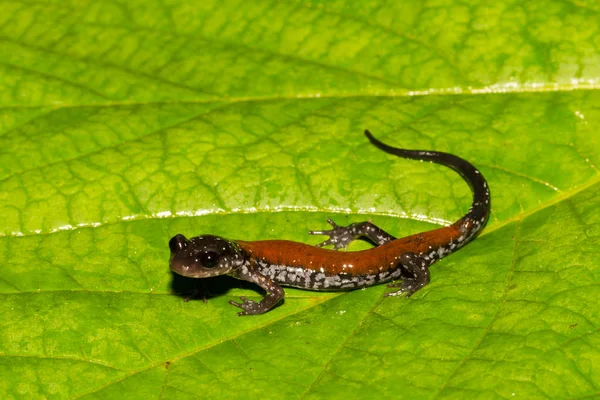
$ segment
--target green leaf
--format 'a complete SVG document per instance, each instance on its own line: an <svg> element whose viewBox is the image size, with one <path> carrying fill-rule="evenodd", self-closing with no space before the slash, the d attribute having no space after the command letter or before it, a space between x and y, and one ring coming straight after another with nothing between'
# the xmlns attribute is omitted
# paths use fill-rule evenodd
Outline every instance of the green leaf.
<svg viewBox="0 0 600 400"><path fill-rule="evenodd" d="M600 324L598 247L600 243L600 92L599 11L596 2L529 1L471 5L447 0L436 3L212 1L199 3L149 1L145 2L0 2L0 316L0 394L7 399L36 398L390 398L425 399L476 398L591 398L600 394ZM228 301L242 295L261 298L255 287L223 276L208 281L210 300L183 302L194 282L170 274L168 239L178 232L192 237L205 232L243 240L286 239L315 244L323 238L308 236L307 230L325 228L327 216L342 224L370 219L397 237L431 229L460 218L470 206L470 189L448 168L391 157L369 145L361 132L366 128L390 145L452 152L473 162L488 179L493 197L493 216L480 238L432 267L432 283L410 298L384 298L384 285L341 294L286 289L286 302L264 315L240 318Z"/></svg>

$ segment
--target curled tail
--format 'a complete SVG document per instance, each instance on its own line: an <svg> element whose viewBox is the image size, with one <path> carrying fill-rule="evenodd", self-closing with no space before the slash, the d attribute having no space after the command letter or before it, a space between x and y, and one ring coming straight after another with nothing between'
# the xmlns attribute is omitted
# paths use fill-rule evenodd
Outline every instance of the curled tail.
<svg viewBox="0 0 600 400"><path fill-rule="evenodd" d="M489 217L491 205L491 200L489 188L487 183L480 171L467 161L457 156L444 152L417 150L411 150L396 148L383 143L377 139L366 129L365 134L371 143L378 148L390 154L409 159L429 161L446 166L459 173L462 177L469 185L473 193L473 200L470 210L455 224L471 224L475 225L470 229L469 239L473 239L486 223Z"/></svg>

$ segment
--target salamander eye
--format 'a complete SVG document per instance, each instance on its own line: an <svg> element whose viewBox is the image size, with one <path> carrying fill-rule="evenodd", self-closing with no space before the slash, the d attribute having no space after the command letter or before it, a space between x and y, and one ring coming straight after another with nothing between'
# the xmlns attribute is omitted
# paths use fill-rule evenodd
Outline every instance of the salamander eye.
<svg viewBox="0 0 600 400"><path fill-rule="evenodd" d="M216 266L218 264L219 260L219 254L213 251L207 251L199 255L200 262L201 262L203 267L208 268L212 268Z"/></svg>
<svg viewBox="0 0 600 400"><path fill-rule="evenodd" d="M187 249L187 240L185 236L180 234L178 234L169 240L169 247L172 253L175 253L183 249Z"/></svg>

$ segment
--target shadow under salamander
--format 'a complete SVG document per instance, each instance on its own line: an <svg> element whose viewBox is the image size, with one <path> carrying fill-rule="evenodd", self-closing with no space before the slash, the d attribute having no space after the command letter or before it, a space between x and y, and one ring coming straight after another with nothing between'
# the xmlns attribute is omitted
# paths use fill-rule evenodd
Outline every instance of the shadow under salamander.
<svg viewBox="0 0 600 400"><path fill-rule="evenodd" d="M214 297L225 295L231 288L238 288L252 290L264 296L264 292L256 285L249 282L239 280L225 275L202 279L185 277L172 272L173 277L171 287L173 293L181 297L185 300L207 300ZM239 301L237 297L232 300Z"/></svg>

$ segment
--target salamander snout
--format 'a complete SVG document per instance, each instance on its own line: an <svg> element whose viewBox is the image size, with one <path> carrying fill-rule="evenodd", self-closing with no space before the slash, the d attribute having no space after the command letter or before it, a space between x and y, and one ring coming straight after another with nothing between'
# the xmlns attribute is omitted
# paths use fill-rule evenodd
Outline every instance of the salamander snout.
<svg viewBox="0 0 600 400"><path fill-rule="evenodd" d="M183 250L187 248L187 239L184 235L180 234L176 234L169 242L169 247L172 253L175 253L181 250Z"/></svg>

